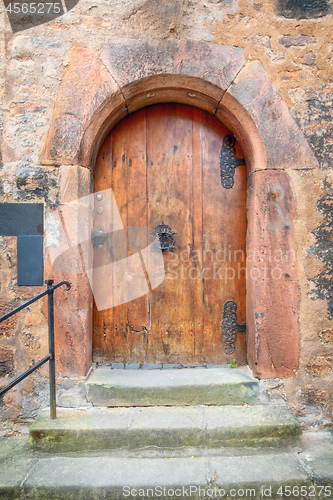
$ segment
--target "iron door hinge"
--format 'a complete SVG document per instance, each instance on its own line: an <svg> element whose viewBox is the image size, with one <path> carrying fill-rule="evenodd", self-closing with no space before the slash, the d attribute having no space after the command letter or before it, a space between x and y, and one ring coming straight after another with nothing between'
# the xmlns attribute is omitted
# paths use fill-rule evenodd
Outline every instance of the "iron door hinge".
<svg viewBox="0 0 333 500"><path fill-rule="evenodd" d="M221 325L223 349L226 354L231 354L235 352L235 344L237 337L237 332L246 332L246 324L239 324L237 321L237 306L235 302L230 300L224 303L224 307L223 316Z"/></svg>
<svg viewBox="0 0 333 500"><path fill-rule="evenodd" d="M234 180L235 168L241 165L245 165L245 160L236 157L235 142L235 137L231 134L229 134L224 137L220 157L220 166L221 182L222 186L226 189L231 189L234 185Z"/></svg>

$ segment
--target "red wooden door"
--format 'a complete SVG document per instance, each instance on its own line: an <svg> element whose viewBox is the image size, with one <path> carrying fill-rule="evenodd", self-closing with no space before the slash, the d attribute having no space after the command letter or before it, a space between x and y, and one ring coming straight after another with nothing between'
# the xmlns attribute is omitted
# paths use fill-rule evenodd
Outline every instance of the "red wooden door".
<svg viewBox="0 0 333 500"><path fill-rule="evenodd" d="M233 188L227 189L221 185L220 156L224 137L231 133L222 123L206 112L189 106L174 104L161 104L139 110L119 123L105 140L97 160L95 175L95 193L112 187L123 226L141 226L151 228L147 233L147 243L151 231L164 221L174 232L175 252L163 252L165 279L157 288L134 300L114 307L98 311L95 306L93 340L95 361L134 363L226 363L235 358L239 365L246 363L246 332L238 332L234 352L225 353L221 332L224 304L231 299L237 305L237 323L245 324L245 304L246 286L245 271L246 205L246 176L245 165L236 166ZM128 233L117 231L102 247L95 250L94 265L99 267L111 253L114 260L126 257L122 249L128 245ZM236 154L239 159L244 157L236 142Z"/></svg>

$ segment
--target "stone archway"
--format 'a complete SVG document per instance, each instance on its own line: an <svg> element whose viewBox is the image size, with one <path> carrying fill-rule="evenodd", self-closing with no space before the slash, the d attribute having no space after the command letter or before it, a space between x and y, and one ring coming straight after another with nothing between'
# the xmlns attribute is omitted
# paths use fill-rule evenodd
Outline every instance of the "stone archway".
<svg viewBox="0 0 333 500"><path fill-rule="evenodd" d="M247 214L248 220L247 248L248 260L247 301L248 362L256 377L291 377L297 372L299 353L299 307L296 250L293 226L296 208L288 170L300 168L314 168L317 164L315 157L281 97L259 61L245 63L243 49L195 41L168 41L157 43L135 40L114 40L102 46L100 58L90 48L75 44L71 50L69 63L59 90L52 119L41 155L41 164L60 165L59 202L63 204L91 192L91 178L97 153L102 142L110 130L126 115L147 105L162 102L176 102L193 105L208 111L222 121L233 131L243 150L247 162L248 190ZM64 304L58 319L57 343L60 372L65 375L85 375L91 363L91 298L86 278L82 275L73 277L74 284L72 296ZM67 347L70 342L71 348L70 355Z"/></svg>

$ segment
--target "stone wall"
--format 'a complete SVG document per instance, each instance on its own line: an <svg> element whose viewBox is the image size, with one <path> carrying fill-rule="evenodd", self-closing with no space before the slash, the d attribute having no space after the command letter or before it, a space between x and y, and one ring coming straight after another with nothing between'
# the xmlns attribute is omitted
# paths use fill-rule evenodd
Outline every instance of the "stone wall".
<svg viewBox="0 0 333 500"><path fill-rule="evenodd" d="M260 60L301 128L320 164L316 170L301 169L289 171L296 199L297 214L294 223L296 238L299 278L301 350L300 367L293 379L263 381L263 386L277 399L284 399L307 426L326 426L332 417L333 325L332 196L333 192L332 155L332 103L333 99L331 34L333 29L333 15L330 1L318 0L313 2L282 0L121 0L101 1L81 0L69 13L46 24L13 33L2 3L0 7L0 135L1 141L0 164L0 186L3 202L45 202L48 211L59 203L60 170L58 166L40 165L40 155L52 116L58 89L68 62L70 48L74 42L83 42L99 55L102 44L115 38L135 38L156 40L187 39L201 40L244 48L246 61ZM0 376L3 382L26 369L46 354L47 342L45 304L37 304L1 326L0 334ZM47 368L43 367L38 374L27 379L5 396L0 406L0 416L4 418L24 418L34 415L40 406L47 405ZM16 286L16 242L14 237L0 237L1 253L0 281L1 293L0 311L5 312L41 290Z"/></svg>

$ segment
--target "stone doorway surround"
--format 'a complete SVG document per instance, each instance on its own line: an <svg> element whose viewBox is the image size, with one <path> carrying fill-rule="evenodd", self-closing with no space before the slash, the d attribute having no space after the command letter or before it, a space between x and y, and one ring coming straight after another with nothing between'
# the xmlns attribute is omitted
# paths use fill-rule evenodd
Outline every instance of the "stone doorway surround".
<svg viewBox="0 0 333 500"><path fill-rule="evenodd" d="M74 44L71 48L68 65L59 88L51 123L46 136L41 156L41 164L60 166L59 207L92 192L94 164L100 146L111 129L125 116L147 105L166 102L189 104L205 110L220 119L234 134L239 142L246 159L248 180L247 203L247 327L248 363L255 376L261 378L294 376L298 368L299 354L299 294L293 221L296 216L296 206L288 170L316 168L317 160L279 93L259 61L246 62L242 48L188 40L172 40L157 42L129 39L113 39L102 47L99 55L83 44ZM67 275L49 270L48 275L58 280L69 279L73 284L71 294L59 293L58 301L63 301L56 316L56 350L58 361L58 373L64 376L84 376L88 372L92 359L92 299L87 277L83 275Z"/></svg>

